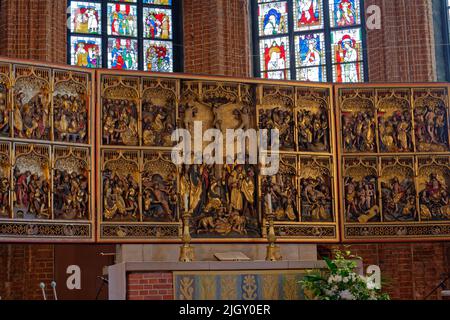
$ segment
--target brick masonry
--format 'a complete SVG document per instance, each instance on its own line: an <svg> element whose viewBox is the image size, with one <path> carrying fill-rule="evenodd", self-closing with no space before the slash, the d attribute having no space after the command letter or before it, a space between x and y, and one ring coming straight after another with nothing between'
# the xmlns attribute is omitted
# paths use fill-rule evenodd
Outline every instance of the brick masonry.
<svg viewBox="0 0 450 320"><path fill-rule="evenodd" d="M173 277L172 273L132 273L127 276L127 300L174 300L173 281Z"/></svg>
<svg viewBox="0 0 450 320"><path fill-rule="evenodd" d="M371 5L377 5L381 10L381 30L367 30L367 47L369 70L369 81L374 82L421 82L436 81L435 52L435 47L432 11L432 0L365 0L366 8Z"/></svg>
<svg viewBox="0 0 450 320"><path fill-rule="evenodd" d="M370 82L426 82L436 80L431 0L366 0L366 7L374 4L380 6L382 13L382 28L378 30L367 30L369 77ZM183 0L183 12L185 72L202 74L247 77L252 76L252 59L249 0ZM16 58L31 59L56 63L66 63L66 0L0 0L0 40L0 55ZM387 288L394 299L421 299L439 282L441 273L450 271L450 248L448 243L408 243L404 244L364 244L352 246L352 250L363 257L366 264L380 264L384 276L389 282ZM0 245L0 296L4 299L41 299L39 281L49 283L54 276L54 248L50 245ZM129 276L129 299L160 299L173 298L171 274L133 274ZM328 255L335 246L320 246L320 255Z"/></svg>
<svg viewBox="0 0 450 320"><path fill-rule="evenodd" d="M366 269L370 265L378 265L381 269L384 289L389 293L392 299L408 300L423 299L440 283L443 273L450 273L450 243L405 243L403 244L365 244L353 245L349 247L337 246L319 246L319 256L323 257L325 256L330 257L331 253L334 249L351 250L353 254L362 258ZM429 297L433 299L439 298L437 293Z"/></svg>
<svg viewBox="0 0 450 320"><path fill-rule="evenodd" d="M58 63L66 63L66 24L66 16L67 4L66 0L2 0L0 3L0 11L2 18L0 24L0 37L2 40L0 47L0 55L16 58L29 59Z"/></svg>
<svg viewBox="0 0 450 320"><path fill-rule="evenodd" d="M0 247L0 296L2 300L43 300L42 293L39 285L42 281L47 285L46 293L49 299L53 299L53 294L49 284L54 280L54 251L52 245L10 245L2 244Z"/></svg>
<svg viewBox="0 0 450 320"><path fill-rule="evenodd" d="M183 13L184 38L185 72L198 74L221 75L240 77L251 77L251 63L252 55L250 35L250 15L249 4L247 0L183 0Z"/></svg>

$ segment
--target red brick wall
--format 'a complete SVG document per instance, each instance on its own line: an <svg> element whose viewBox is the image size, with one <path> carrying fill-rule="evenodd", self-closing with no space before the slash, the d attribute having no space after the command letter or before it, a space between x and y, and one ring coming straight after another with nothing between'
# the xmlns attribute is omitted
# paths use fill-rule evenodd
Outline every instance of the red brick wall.
<svg viewBox="0 0 450 320"><path fill-rule="evenodd" d="M434 35L432 13L432 0L409 0L405 1L395 0L366 0L365 5L377 5L381 8L382 18L380 30L367 30L367 46L369 69L369 81L374 82L423 82L436 81Z"/></svg>
<svg viewBox="0 0 450 320"><path fill-rule="evenodd" d="M439 284L442 279L442 273L450 273L450 243L406 243L404 244L365 244L353 245L349 247L329 246L319 246L319 256L331 256L331 251L336 248L350 250L354 254L363 258L364 266L375 265L380 266L384 283L384 290L388 292L392 299L410 300L419 299L423 299ZM438 296L436 292L430 299L436 299Z"/></svg>
<svg viewBox="0 0 450 320"><path fill-rule="evenodd" d="M174 300L173 283L173 277L172 273L133 273L128 275L127 280L127 300Z"/></svg>
<svg viewBox="0 0 450 320"><path fill-rule="evenodd" d="M248 0L183 0L183 7L185 72L214 75L223 75L241 77L251 77L251 43L249 29L250 13Z"/></svg>
<svg viewBox="0 0 450 320"><path fill-rule="evenodd" d="M59 63L66 63L66 19L67 0L2 0L0 3L0 38L2 42L0 46L0 55L16 58L31 59Z"/></svg>
<svg viewBox="0 0 450 320"><path fill-rule="evenodd" d="M47 288L46 292L49 299L53 299L52 291L50 284L54 279L53 246L49 245L0 245L0 297L4 300L39 300L43 299L41 290L39 285L42 281L46 284Z"/></svg>

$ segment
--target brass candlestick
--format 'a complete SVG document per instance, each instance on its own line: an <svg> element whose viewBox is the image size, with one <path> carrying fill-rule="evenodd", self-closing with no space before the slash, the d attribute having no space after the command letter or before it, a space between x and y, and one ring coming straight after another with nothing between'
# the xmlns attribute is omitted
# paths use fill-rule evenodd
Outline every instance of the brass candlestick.
<svg viewBox="0 0 450 320"><path fill-rule="evenodd" d="M183 244L180 250L180 257L179 261L182 262L190 262L194 261L194 248L190 246L191 241L190 228L190 222L192 214L192 213L186 210L184 214L183 215L183 233L182 238Z"/></svg>
<svg viewBox="0 0 450 320"><path fill-rule="evenodd" d="M282 257L280 253L280 249L276 244L276 237L274 225L274 220L275 216L273 212L270 211L270 212L266 214L266 219L268 222L268 231L267 238L269 245L267 246L267 250L266 261L281 261Z"/></svg>

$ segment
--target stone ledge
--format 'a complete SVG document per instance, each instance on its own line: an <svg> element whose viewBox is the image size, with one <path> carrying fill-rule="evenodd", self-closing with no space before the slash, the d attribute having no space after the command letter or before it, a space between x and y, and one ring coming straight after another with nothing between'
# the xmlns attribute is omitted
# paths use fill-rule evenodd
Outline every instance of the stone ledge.
<svg viewBox="0 0 450 320"><path fill-rule="evenodd" d="M189 263L173 262L127 262L123 264L125 272L129 273L130 272L136 273L141 272L157 272L162 271L167 272L190 271L245 271L268 270L288 270L311 269L319 269L325 267L325 261L283 261L277 262L257 261L235 262L228 262L214 261L206 262L193 262Z"/></svg>

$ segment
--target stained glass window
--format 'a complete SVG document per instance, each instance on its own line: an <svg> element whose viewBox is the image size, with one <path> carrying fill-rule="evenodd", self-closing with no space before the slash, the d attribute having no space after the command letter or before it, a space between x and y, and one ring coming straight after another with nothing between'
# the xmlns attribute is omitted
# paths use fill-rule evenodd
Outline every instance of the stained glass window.
<svg viewBox="0 0 450 320"><path fill-rule="evenodd" d="M256 69L256 75L267 79L295 79L300 81L350 83L355 82L362 82L366 80L365 72L364 31L362 27L364 18L361 9L363 5L362 0L287 0L283 1L271 0L253 0L253 11L255 18L254 33L256 37L255 41Z"/></svg>
<svg viewBox="0 0 450 320"><path fill-rule="evenodd" d="M180 63L177 59L179 45L175 47L174 43L179 43L179 36L177 32L178 15L180 14L180 0L103 0L79 1L69 0L70 7L68 19L68 60L70 64L82 67L93 68L107 68L123 70L140 70L160 72L166 72L181 71Z"/></svg>

